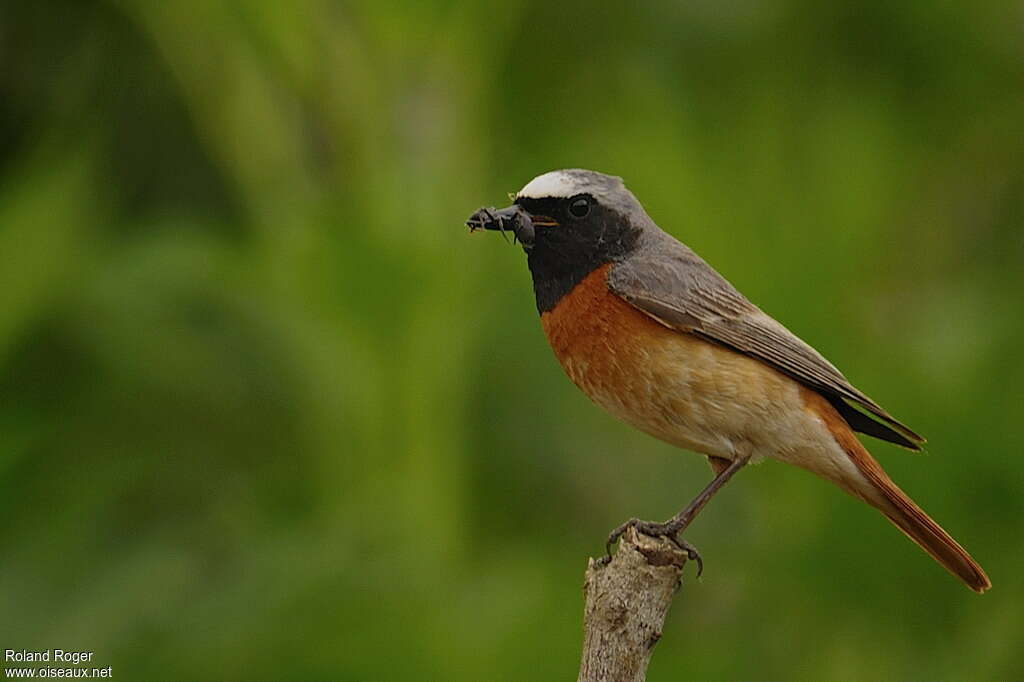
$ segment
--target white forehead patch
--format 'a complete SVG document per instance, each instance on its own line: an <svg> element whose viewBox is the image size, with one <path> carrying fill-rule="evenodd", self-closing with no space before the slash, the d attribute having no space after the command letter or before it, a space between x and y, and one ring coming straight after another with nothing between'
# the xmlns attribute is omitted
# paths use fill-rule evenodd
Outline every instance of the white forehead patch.
<svg viewBox="0 0 1024 682"><path fill-rule="evenodd" d="M573 176L560 170L556 170L540 175L529 182L518 192L517 197L521 197L538 199L551 197L556 198L567 198L580 193L580 184Z"/></svg>

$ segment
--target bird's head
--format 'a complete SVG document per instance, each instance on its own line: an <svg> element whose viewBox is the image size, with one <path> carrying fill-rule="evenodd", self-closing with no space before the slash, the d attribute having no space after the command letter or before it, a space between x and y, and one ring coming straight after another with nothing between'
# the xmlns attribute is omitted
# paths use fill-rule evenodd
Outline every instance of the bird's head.
<svg viewBox="0 0 1024 682"><path fill-rule="evenodd" d="M538 299L538 307L544 309L597 267L625 257L632 251L640 233L650 221L639 202L618 177L581 169L567 169L548 172L533 179L514 195L512 205L504 209L481 208L466 222L472 231L481 229L511 232L526 252Z"/></svg>

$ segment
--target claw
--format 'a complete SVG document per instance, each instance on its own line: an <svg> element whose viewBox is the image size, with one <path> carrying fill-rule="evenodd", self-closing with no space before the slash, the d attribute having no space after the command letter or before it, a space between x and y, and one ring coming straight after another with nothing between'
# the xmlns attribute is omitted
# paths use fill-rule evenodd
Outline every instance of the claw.
<svg viewBox="0 0 1024 682"><path fill-rule="evenodd" d="M679 532L678 524L673 521L662 523L643 521L634 517L613 530L609 535L606 542L606 554L601 560L603 565L611 560L611 549L621 538L628 528L634 528L639 532L650 537L664 537L668 539L686 554L688 560L697 562L697 578L701 577L704 569L703 560L697 548L683 538L677 537L676 533Z"/></svg>
<svg viewBox="0 0 1024 682"><path fill-rule="evenodd" d="M636 527L643 522L639 519L634 517L613 530L609 535L606 542L606 555L610 560L612 546L618 542L618 541L628 528L632 527Z"/></svg>
<svg viewBox="0 0 1024 682"><path fill-rule="evenodd" d="M704 568L702 557L696 547L684 539L672 537L673 539L680 548L686 553L688 560L697 562L697 576L699 579L702 575Z"/></svg>

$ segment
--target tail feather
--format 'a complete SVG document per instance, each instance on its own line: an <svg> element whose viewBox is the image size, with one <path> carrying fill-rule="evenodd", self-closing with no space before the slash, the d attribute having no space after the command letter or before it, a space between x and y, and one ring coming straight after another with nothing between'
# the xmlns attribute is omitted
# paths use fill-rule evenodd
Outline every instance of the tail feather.
<svg viewBox="0 0 1024 682"><path fill-rule="evenodd" d="M898 528L951 573L976 592L982 593L991 587L991 582L982 567L957 542L894 483L862 444L839 414L819 396L814 396L806 403L820 418L861 475L855 480L841 476L832 479L850 493L877 508Z"/></svg>
<svg viewBox="0 0 1024 682"><path fill-rule="evenodd" d="M892 481L873 457L861 446L861 452L852 458L859 471L869 480L881 497L881 504L870 498L866 500L877 508L897 527L951 573L959 578L972 590L981 594L991 587L991 582L982 568L961 545L957 542Z"/></svg>

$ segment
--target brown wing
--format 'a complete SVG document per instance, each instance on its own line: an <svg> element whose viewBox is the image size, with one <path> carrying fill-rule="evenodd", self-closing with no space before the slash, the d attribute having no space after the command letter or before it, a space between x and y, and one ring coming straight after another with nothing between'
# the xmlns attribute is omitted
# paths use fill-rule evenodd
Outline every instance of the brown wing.
<svg viewBox="0 0 1024 682"><path fill-rule="evenodd" d="M612 267L607 283L612 291L643 312L669 327L698 336L760 360L820 393L833 404L854 430L918 451L925 439L891 416L870 398L856 388L825 358L778 322L751 303L730 284L688 248L672 239L671 249L663 241L657 249L644 250Z"/></svg>

